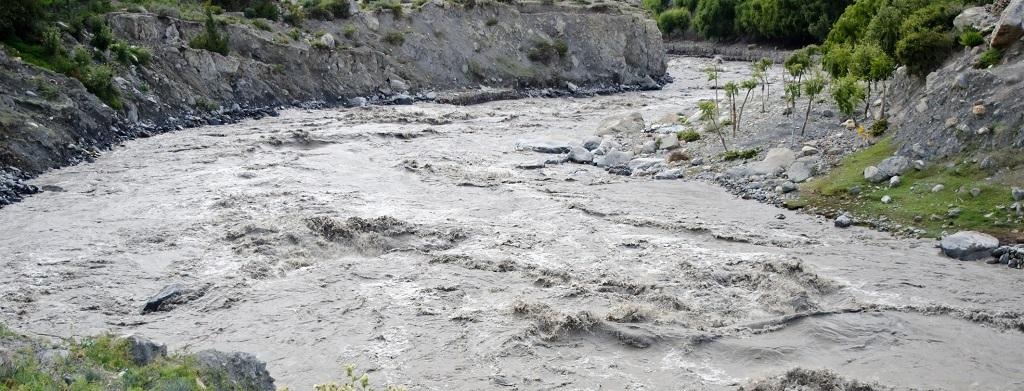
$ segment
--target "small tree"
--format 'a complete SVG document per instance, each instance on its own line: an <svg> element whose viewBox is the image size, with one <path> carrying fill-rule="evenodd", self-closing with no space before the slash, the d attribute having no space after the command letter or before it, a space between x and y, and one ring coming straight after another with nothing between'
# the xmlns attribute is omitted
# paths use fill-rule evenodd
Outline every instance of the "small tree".
<svg viewBox="0 0 1024 391"><path fill-rule="evenodd" d="M227 55L229 50L229 39L227 35L221 31L218 23L214 18L211 10L208 8L206 12L206 19L204 31L191 40L189 46L198 49L204 49L213 52L219 53L223 55Z"/></svg>
<svg viewBox="0 0 1024 391"><path fill-rule="evenodd" d="M719 103L718 90L719 70L716 63L714 63L710 66L705 68L704 71L708 78L708 82L713 82L713 88L715 95L715 101L716 107Z"/></svg>
<svg viewBox="0 0 1024 391"><path fill-rule="evenodd" d="M741 82L740 87L746 91L746 93L742 103L740 107L739 114L737 120L737 127L740 126L746 105L753 91L759 84L758 80L756 78L752 78Z"/></svg>
<svg viewBox="0 0 1024 391"><path fill-rule="evenodd" d="M863 99L866 94L864 87L859 80L854 77L848 75L838 79L834 80L831 90L831 94L841 112L854 121L856 127L857 123L855 116L855 107L857 103Z"/></svg>
<svg viewBox="0 0 1024 391"><path fill-rule="evenodd" d="M805 114L804 121L800 133L802 137L804 135L808 120L812 107L814 101L819 94L823 91L825 84L824 78L817 72L814 77L807 80L804 84L804 92L808 97L807 108Z"/></svg>
<svg viewBox="0 0 1024 391"><path fill-rule="evenodd" d="M724 88L727 100L730 104L730 115L733 131L733 136L735 137L738 130L736 97L739 92L739 86L734 82L730 81L725 84Z"/></svg>
<svg viewBox="0 0 1024 391"><path fill-rule="evenodd" d="M882 91L880 113L880 118L884 120L887 116L886 112L887 90L887 81L892 78L896 68L894 60L885 53L881 54L873 58L871 62L871 68L869 72L869 81L876 83L881 83Z"/></svg>
<svg viewBox="0 0 1024 391"><path fill-rule="evenodd" d="M767 101L770 95L770 91L769 72L774 62L772 59L766 57L753 64L753 74L754 78L759 79L761 83L762 113L766 112Z"/></svg>
<svg viewBox="0 0 1024 391"><path fill-rule="evenodd" d="M710 101L700 101L698 105L700 112L700 119L706 123L711 125L713 130L719 137L725 151L729 150L726 143L721 127L717 122L718 106L716 102Z"/></svg>

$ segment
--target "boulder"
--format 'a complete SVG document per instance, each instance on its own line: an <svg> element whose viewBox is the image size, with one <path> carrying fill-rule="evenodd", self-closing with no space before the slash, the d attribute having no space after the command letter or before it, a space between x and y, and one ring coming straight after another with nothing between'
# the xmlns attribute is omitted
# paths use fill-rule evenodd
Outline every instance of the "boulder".
<svg viewBox="0 0 1024 391"><path fill-rule="evenodd" d="M393 102L398 105L411 105L414 103L414 99L410 96L407 94L399 94L394 97Z"/></svg>
<svg viewBox="0 0 1024 391"><path fill-rule="evenodd" d="M653 140L645 142L641 147L640 152L640 153L645 154L651 154L657 151L658 145L657 147L657 142Z"/></svg>
<svg viewBox="0 0 1024 391"><path fill-rule="evenodd" d="M853 225L853 218L846 214L844 214L837 217L834 222L834 225L839 228L847 228Z"/></svg>
<svg viewBox="0 0 1024 391"><path fill-rule="evenodd" d="M523 140L515 143L515 149L521 151L530 151L540 153L548 153L553 154L570 153L570 147L567 142L558 142L547 140Z"/></svg>
<svg viewBox="0 0 1024 391"><path fill-rule="evenodd" d="M996 24L995 29L991 38L991 46L998 49L1004 49L1010 46L1024 35L1024 0L1012 0L1002 13Z"/></svg>
<svg viewBox="0 0 1024 391"><path fill-rule="evenodd" d="M582 147L578 146L573 146L570 150L568 157L569 161L576 163L585 164L589 164L593 162L594 157L593 153Z"/></svg>
<svg viewBox="0 0 1024 391"><path fill-rule="evenodd" d="M893 176L889 181L889 186L892 187L898 187L901 183L901 177L899 176Z"/></svg>
<svg viewBox="0 0 1024 391"><path fill-rule="evenodd" d="M886 178L879 169L875 166L869 166L864 169L863 175L865 180L874 183L878 183L884 181Z"/></svg>
<svg viewBox="0 0 1024 391"><path fill-rule="evenodd" d="M901 175L911 168L911 162L908 158L901 156L893 156L883 160L877 167L887 179L893 176Z"/></svg>
<svg viewBox="0 0 1024 391"><path fill-rule="evenodd" d="M198 366L214 371L221 372L225 375L217 380L228 383L216 385L230 389L234 389L258 391L276 391L274 380L266 369L266 364L251 354L238 352L232 353L227 353L214 350L205 350L196 354Z"/></svg>
<svg viewBox="0 0 1024 391"><path fill-rule="evenodd" d="M167 355L167 347L163 344L159 344L145 338L133 335L125 338L128 343L129 356L136 365L144 366L158 359Z"/></svg>
<svg viewBox="0 0 1024 391"><path fill-rule="evenodd" d="M762 161L750 164L738 166L727 170L726 174L735 177L744 177L752 175L758 175L777 174L783 172L792 165L796 160L795 153L787 148L775 148L769 150Z"/></svg>
<svg viewBox="0 0 1024 391"><path fill-rule="evenodd" d="M623 166L627 164L634 156L632 152L624 152L613 150L595 157L594 162L596 165L603 168L608 167Z"/></svg>
<svg viewBox="0 0 1024 391"><path fill-rule="evenodd" d="M325 33L319 37L317 43L318 41L318 46L328 49L334 49L336 45L336 41L333 35L329 33Z"/></svg>
<svg viewBox="0 0 1024 391"><path fill-rule="evenodd" d="M639 158L629 161L627 164L631 172L635 175L653 174L660 171L665 168L665 163L663 159L659 158Z"/></svg>
<svg viewBox="0 0 1024 391"><path fill-rule="evenodd" d="M807 156L798 159L786 169L787 178L796 183L801 183L807 180L816 174L816 168L818 161L817 157Z"/></svg>
<svg viewBox="0 0 1024 391"><path fill-rule="evenodd" d="M888 204L892 202L892 197L888 195L884 195L881 199L881 202L884 204Z"/></svg>
<svg viewBox="0 0 1024 391"><path fill-rule="evenodd" d="M986 32L994 28L996 20L995 16L988 12L987 7L979 6L965 9L954 19L953 23L958 31L963 31L971 27L977 31Z"/></svg>
<svg viewBox="0 0 1024 391"><path fill-rule="evenodd" d="M664 135L659 138L659 143L658 147L662 150L670 150L678 148L680 146L679 141L677 134L673 133L669 133Z"/></svg>
<svg viewBox="0 0 1024 391"><path fill-rule="evenodd" d="M607 135L637 133L642 133L645 129L644 119L639 112L633 112L625 115L610 117L602 121L595 134L600 136Z"/></svg>
<svg viewBox="0 0 1024 391"><path fill-rule="evenodd" d="M601 144L603 140L602 138L594 136L587 138L583 140L582 146L588 151L593 151L598 148Z"/></svg>
<svg viewBox="0 0 1024 391"><path fill-rule="evenodd" d="M1013 187L1011 190L1011 194L1014 201L1024 201L1024 189L1017 187Z"/></svg>
<svg viewBox="0 0 1024 391"><path fill-rule="evenodd" d="M681 168L671 169L663 170L654 175L654 179L663 180L677 179L684 177L685 171Z"/></svg>
<svg viewBox="0 0 1024 391"><path fill-rule="evenodd" d="M153 312L164 310L166 305L173 303L175 300L184 295L186 288L180 284L172 284L165 287L156 294L148 299L142 311L143 314Z"/></svg>
<svg viewBox="0 0 1024 391"><path fill-rule="evenodd" d="M962 231L954 234L943 237L940 243L940 247L944 255L964 261L970 261L982 259L991 256L992 251L999 247L999 240L990 235L974 231Z"/></svg>

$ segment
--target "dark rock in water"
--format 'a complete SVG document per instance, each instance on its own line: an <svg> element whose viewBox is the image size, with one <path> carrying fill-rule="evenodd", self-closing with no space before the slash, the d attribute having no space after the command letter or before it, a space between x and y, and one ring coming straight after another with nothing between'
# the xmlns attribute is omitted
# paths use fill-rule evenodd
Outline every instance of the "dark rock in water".
<svg viewBox="0 0 1024 391"><path fill-rule="evenodd" d="M516 168L526 170L533 170L545 168L545 162L541 161L537 161L539 162L528 163L524 163L516 165Z"/></svg>
<svg viewBox="0 0 1024 391"><path fill-rule="evenodd" d="M631 176L632 172L628 166L616 166L607 168L607 172L614 175Z"/></svg>
<svg viewBox="0 0 1024 391"><path fill-rule="evenodd" d="M940 242L940 247L945 255L949 257L965 261L979 260L991 256L992 251L999 246L999 242L996 238L986 234L973 231L961 231L943 238Z"/></svg>
<svg viewBox="0 0 1024 391"><path fill-rule="evenodd" d="M414 101L412 97L408 95L404 94L398 94L393 100L394 103L398 105L409 105L413 104Z"/></svg>
<svg viewBox="0 0 1024 391"><path fill-rule="evenodd" d="M1010 260L1010 255L1007 253L1000 256L997 260L996 258L992 258L986 261L986 263L991 264L1009 264Z"/></svg>
<svg viewBox="0 0 1024 391"><path fill-rule="evenodd" d="M834 225L839 228L847 228L853 225L853 218L846 214L843 214L836 218Z"/></svg>
<svg viewBox="0 0 1024 391"><path fill-rule="evenodd" d="M143 314L153 312L164 310L165 305L169 304L181 296L185 293L185 287L180 284L172 284L167 286L155 295L148 299L142 311Z"/></svg>
<svg viewBox="0 0 1024 391"><path fill-rule="evenodd" d="M204 350L195 355L200 366L215 371L223 371L226 377L223 381L227 383L218 385L232 389L262 391L276 391L274 380L266 369L266 364L251 354L238 352L232 353L227 353L214 350Z"/></svg>
<svg viewBox="0 0 1024 391"><path fill-rule="evenodd" d="M591 164L594 158L594 155L584 147L574 146L570 150L568 157L569 160L575 163L586 164Z"/></svg>
<svg viewBox="0 0 1024 391"><path fill-rule="evenodd" d="M600 145L603 140L602 138L594 136L595 137L590 137L584 140L582 146L588 151L593 151L597 149Z"/></svg>
<svg viewBox="0 0 1024 391"><path fill-rule="evenodd" d="M137 365L144 366L159 358L167 356L167 349L166 345L156 343L144 338L136 336L129 336L125 338L129 344L129 354L133 362Z"/></svg>

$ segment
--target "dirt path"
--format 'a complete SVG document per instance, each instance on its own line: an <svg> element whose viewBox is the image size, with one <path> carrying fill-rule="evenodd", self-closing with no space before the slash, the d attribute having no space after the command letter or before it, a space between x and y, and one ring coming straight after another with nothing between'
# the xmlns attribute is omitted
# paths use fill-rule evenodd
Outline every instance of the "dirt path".
<svg viewBox="0 0 1024 391"><path fill-rule="evenodd" d="M592 133L604 116L638 110L650 119L692 103L709 92L696 88L699 59L675 59L670 66L678 81L662 91L579 99L529 99L470 106L424 105L285 112L279 117L224 126L197 128L134 141L92 163L50 172L33 182L51 190L0 210L0 320L19 330L57 336L89 335L105 331L142 334L175 347L248 351L265 360L280 385L298 389L340 377L347 362L370 370L375 383L405 383L419 389L723 389L794 367L830 368L846 376L898 386L959 389L1024 389L1016 362L1024 342L1021 276L975 263L959 263L939 256L930 241L900 241L862 229L837 230L824 220L741 200L705 183L612 176L597 167L566 164L531 170L516 168L551 156L515 151L515 141L534 138L577 140ZM146 299L172 282L189 288L184 301L166 312L139 314Z"/></svg>

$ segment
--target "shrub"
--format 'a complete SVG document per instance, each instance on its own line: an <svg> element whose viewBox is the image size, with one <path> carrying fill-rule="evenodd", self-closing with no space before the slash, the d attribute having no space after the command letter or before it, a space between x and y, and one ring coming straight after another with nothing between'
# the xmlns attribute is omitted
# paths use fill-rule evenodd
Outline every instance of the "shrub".
<svg viewBox="0 0 1024 391"><path fill-rule="evenodd" d="M90 42L91 45L101 50L106 50L113 41L113 37L112 32L108 24L104 21L95 26L93 30L94 35Z"/></svg>
<svg viewBox="0 0 1024 391"><path fill-rule="evenodd" d="M984 37L981 33L976 30L970 28L965 30L960 34L959 38L959 42L962 46L969 47L973 47L981 45L985 42Z"/></svg>
<svg viewBox="0 0 1024 391"><path fill-rule="evenodd" d="M657 15L664 11L666 7L666 2L662 0L642 0L642 7L647 10L651 12L652 14Z"/></svg>
<svg viewBox="0 0 1024 391"><path fill-rule="evenodd" d="M728 161L742 159L750 159L756 157L759 152L759 149L749 149L747 150L739 150L727 151L722 154L723 160Z"/></svg>
<svg viewBox="0 0 1024 391"><path fill-rule="evenodd" d="M568 48L565 42L560 40L554 41L542 41L535 43L534 47L530 49L527 54L527 58L532 61L550 64L560 59L567 54Z"/></svg>
<svg viewBox="0 0 1024 391"><path fill-rule="evenodd" d="M682 8L675 8L666 11L658 15L657 22L659 28L663 33L668 34L675 32L684 32L690 28L691 17L689 10Z"/></svg>
<svg viewBox="0 0 1024 391"><path fill-rule="evenodd" d="M697 6L693 19L693 29L704 38L719 38L733 36L734 16L736 0L699 0Z"/></svg>
<svg viewBox="0 0 1024 391"><path fill-rule="evenodd" d="M378 10L390 10L394 18L397 19L401 18L403 15L403 9L402 5L399 1L395 0L378 0L371 4L373 9Z"/></svg>
<svg viewBox="0 0 1024 391"><path fill-rule="evenodd" d="M888 129L888 121L885 119L880 119L872 124L869 131L873 137L878 137L884 134Z"/></svg>
<svg viewBox="0 0 1024 391"><path fill-rule="evenodd" d="M229 51L229 38L221 29L218 23L213 17L212 12L208 10L204 30L190 41L190 47L197 49L202 49L224 55L227 55Z"/></svg>
<svg viewBox="0 0 1024 391"><path fill-rule="evenodd" d="M349 24L345 26L343 33L346 38L351 39L354 37L357 32L357 28L354 24Z"/></svg>
<svg viewBox="0 0 1024 391"><path fill-rule="evenodd" d="M949 34L930 30L916 31L906 36L897 43L896 52L896 57L899 63L906 65L909 73L923 77L941 66L953 47L953 42Z"/></svg>
<svg viewBox="0 0 1024 391"><path fill-rule="evenodd" d="M351 16L349 0L307 0L305 7L306 11L309 17L321 20L331 20L341 18L347 18Z"/></svg>
<svg viewBox="0 0 1024 391"><path fill-rule="evenodd" d="M55 55L61 53L63 50L63 44L60 30L51 27L43 31L42 41L42 45L45 53L49 55Z"/></svg>
<svg viewBox="0 0 1024 391"><path fill-rule="evenodd" d="M119 110L123 107L120 97L120 93L114 85L112 80L113 76L113 70L108 66L102 65L89 68L84 72L80 80L88 91L95 95L112 108Z"/></svg>
<svg viewBox="0 0 1024 391"><path fill-rule="evenodd" d="M401 46L405 40L404 33L395 31L387 33L383 38L383 41L389 44L397 46Z"/></svg>
<svg viewBox="0 0 1024 391"><path fill-rule="evenodd" d="M700 134L694 130L690 129L688 130L682 131L677 134L678 140L689 142L693 142L701 139Z"/></svg>
<svg viewBox="0 0 1024 391"><path fill-rule="evenodd" d="M0 2L0 39L4 39L16 35L27 36L34 32L36 27L36 22L42 18L44 14L43 2L36 0L4 0Z"/></svg>
<svg viewBox="0 0 1024 391"><path fill-rule="evenodd" d="M850 118L854 118L855 109L855 105L866 97L866 90L860 81L852 76L844 76L844 77L834 80L832 85L831 94L839 110L846 116Z"/></svg>
<svg viewBox="0 0 1024 391"><path fill-rule="evenodd" d="M247 18L260 18L277 21L280 17L280 11L274 1L268 0L261 0L256 2L244 10L244 13Z"/></svg>
<svg viewBox="0 0 1024 391"><path fill-rule="evenodd" d="M994 48L990 48L981 54L978 60L975 65L975 68L983 69L998 65L1002 58L1003 54L999 49Z"/></svg>
<svg viewBox="0 0 1024 391"><path fill-rule="evenodd" d="M289 3L288 8L288 12L284 14L283 19L286 23L294 27L300 27L305 20L306 16L301 6L297 4Z"/></svg>
<svg viewBox="0 0 1024 391"><path fill-rule="evenodd" d="M252 25L258 29L265 31L272 31L272 27L270 25L266 20L262 19L256 19L252 20Z"/></svg>
<svg viewBox="0 0 1024 391"><path fill-rule="evenodd" d="M110 46L111 51L119 62L126 64L144 65L149 63L152 57L152 53L147 48L129 45L119 40Z"/></svg>

